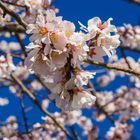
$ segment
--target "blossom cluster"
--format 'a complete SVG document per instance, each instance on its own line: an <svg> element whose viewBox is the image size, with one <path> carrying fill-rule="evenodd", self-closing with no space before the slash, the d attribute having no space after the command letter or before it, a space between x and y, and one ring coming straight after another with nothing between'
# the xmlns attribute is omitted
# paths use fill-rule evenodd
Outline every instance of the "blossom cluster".
<svg viewBox="0 0 140 140"><path fill-rule="evenodd" d="M80 30L78 31L73 23L64 19L60 16L56 16L58 9L52 6L53 0L2 0L2 3L21 18L21 22L26 24L22 26L18 22L16 18L11 15L6 14L2 8L0 8L0 37L2 38L0 44L0 88L8 89L6 94L1 90L2 97L0 97L0 109L9 107L13 101L22 103L18 106L22 112L20 119L15 116L10 116L4 121L0 120L0 139L5 140L28 140L32 139L37 140L63 140L67 139L69 133L75 139L76 135L82 139L86 138L90 140L97 139L122 140L126 140L132 137L133 122L140 119L140 94L139 96L140 80L139 76L140 70L140 59L128 53L119 55L115 53L117 47L121 44L122 51L139 50L140 31L139 26L132 27L130 23L118 28L111 24L112 17L103 23L100 18L96 17L89 19L86 26L79 21ZM44 115L40 117L39 114L30 117L30 113L36 113L37 109L32 105L36 104ZM112 122L112 125L106 123L106 132L102 134L103 127L96 126L109 120ZM28 96L35 104L27 104ZM110 69L96 69L93 65ZM7 94L14 93L9 97ZM38 122L35 121L39 115ZM132 51L135 52L139 54L139 51ZM28 39L30 39L30 43L28 44ZM90 85L93 81L93 87ZM108 59L103 57L108 56ZM62 110L61 112L58 108Z"/></svg>
<svg viewBox="0 0 140 140"><path fill-rule="evenodd" d="M111 115L112 114L119 114L120 117L124 117L125 115L125 120L130 120L135 121L139 119L140 115L140 105L139 101L140 99L138 93L139 95L139 90L136 89L138 88L129 88L129 89L125 86L120 86L115 93L111 92L112 91L97 92L97 96L98 102L100 102L101 107L103 107L106 112ZM102 121L106 118L105 114L101 113L99 112L101 111L96 111L98 112L94 113L94 119L96 119L98 121ZM114 94L116 95L113 95Z"/></svg>
<svg viewBox="0 0 140 140"><path fill-rule="evenodd" d="M43 124L37 123L34 124L32 129L29 134L19 133L18 135L18 129L20 126L21 125L17 123L17 118L14 116L9 116L5 122L1 122L2 127L0 129L0 138L4 138L6 140L13 140L17 139L22 140L29 140L29 135L31 134L33 139L35 140L39 140L43 139L48 140L54 139L59 140L65 140L66 138L66 137L65 133L61 131L61 130L48 116L42 117L42 119L44 122ZM53 116L62 126L67 125L73 126L76 124L83 129L83 134L81 135L85 135L89 137L96 138L97 138L98 134L98 131L95 128L92 123L90 119L83 115L82 115L81 111L72 111L69 113L59 113L57 112L53 113ZM93 134L93 132L97 132L97 133Z"/></svg>
<svg viewBox="0 0 140 140"><path fill-rule="evenodd" d="M118 140L116 139L121 140L125 140L129 139L131 135L130 132L132 128L131 126L127 124L123 118L120 119L120 120L116 122L114 127L111 127L106 136L108 139L113 139L116 140L114 139Z"/></svg>
<svg viewBox="0 0 140 140"><path fill-rule="evenodd" d="M13 63L13 60L9 53L8 52L6 57L3 55L0 56L0 85L1 87L4 86L11 84L12 84L12 80L10 74L13 73L22 80L25 80L29 75L29 74L26 68L21 65L21 62L18 66Z"/></svg>
<svg viewBox="0 0 140 140"><path fill-rule="evenodd" d="M127 24L123 26L118 28L118 33L120 34L120 38L122 42L122 45L126 47L136 48L139 49L140 47L140 27L138 26L134 26L134 28L131 24Z"/></svg>
<svg viewBox="0 0 140 140"><path fill-rule="evenodd" d="M35 23L28 24L26 33L31 34L30 39L30 44L26 47L32 50L28 53L28 57L25 60L25 64L30 71L40 75L45 79L45 83L51 93L50 98L56 101L57 106L59 106L63 111L72 110L77 110L83 107L91 106L95 101L96 97L91 94L90 89L86 88L90 78L94 78L95 72L87 71L82 69L82 65L85 65L86 60L90 59L90 60L99 62L103 60L103 56L107 55L110 56L113 54L120 43L119 38L116 27L110 24L111 18L106 21L107 22L102 23L98 17L93 18L88 21L88 27L84 26L83 24L79 22L81 26L82 31L76 32L75 30L75 26L72 22L64 20L60 17L56 17L54 10L47 10L45 14L39 14L36 19ZM111 34L114 33L114 35Z"/></svg>
<svg viewBox="0 0 140 140"><path fill-rule="evenodd" d="M115 58L116 60L114 61L112 56L112 60L110 60L110 64L111 62L113 66L117 66L121 68L124 68L129 69L129 67L133 70L139 73L140 71L139 69L140 65L140 61L139 57L138 59L135 59L129 56L125 57L127 58L119 58L121 59ZM131 75L130 77L129 75L130 82L132 82L135 86L135 87L139 88L140 86L140 80L139 76L135 75ZM125 77L125 76L124 72L117 72L113 71L115 72L111 72L113 76L114 77L118 76ZM127 59L127 61L129 64L129 66L126 62Z"/></svg>

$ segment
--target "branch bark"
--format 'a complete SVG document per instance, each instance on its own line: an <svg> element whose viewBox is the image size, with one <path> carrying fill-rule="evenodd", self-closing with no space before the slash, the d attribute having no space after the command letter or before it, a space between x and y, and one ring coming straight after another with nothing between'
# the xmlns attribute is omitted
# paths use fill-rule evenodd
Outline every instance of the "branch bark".
<svg viewBox="0 0 140 140"><path fill-rule="evenodd" d="M14 18L15 18L16 21L26 29L27 25L21 18L21 17L12 10L7 7L1 0L0 2L0 6L4 12L8 14Z"/></svg>
<svg viewBox="0 0 140 140"><path fill-rule="evenodd" d="M89 64L90 64L94 65L98 67L102 67L110 70L114 70L127 73L132 74L136 76L140 76L140 73L135 71L131 69L126 69L119 67L114 66L110 64L107 64L99 62L94 62L90 60L89 60L84 61Z"/></svg>
<svg viewBox="0 0 140 140"><path fill-rule="evenodd" d="M15 23L9 23L11 24L7 24L4 26L0 26L0 32L8 32L13 33L11 32L18 33L25 33L25 29L20 25Z"/></svg>

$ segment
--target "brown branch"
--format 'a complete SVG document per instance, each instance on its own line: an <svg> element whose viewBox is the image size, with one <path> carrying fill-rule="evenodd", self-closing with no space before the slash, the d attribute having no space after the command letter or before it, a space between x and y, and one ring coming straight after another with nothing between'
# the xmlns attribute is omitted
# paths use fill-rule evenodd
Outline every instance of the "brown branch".
<svg viewBox="0 0 140 140"><path fill-rule="evenodd" d="M94 65L98 67L102 67L110 70L114 70L127 73L132 74L136 76L140 76L140 73L135 71L131 69L126 69L119 67L114 66L110 64L107 64L99 62L94 62L90 60L89 60L84 61L89 64L90 64Z"/></svg>
<svg viewBox="0 0 140 140"><path fill-rule="evenodd" d="M50 91L44 83L39 76L35 74L36 75L34 75L36 79L44 88L45 89L49 92L47 93L50 93Z"/></svg>
<svg viewBox="0 0 140 140"><path fill-rule="evenodd" d="M20 33L25 33L25 29L20 25L19 24L11 23L12 24L7 24L4 26L0 26L0 32L8 32L13 33L11 32Z"/></svg>
<svg viewBox="0 0 140 140"><path fill-rule="evenodd" d="M18 33L15 34L15 35L20 45L23 52L24 52L24 56L27 57L27 53L25 47L25 46L22 41Z"/></svg>
<svg viewBox="0 0 140 140"><path fill-rule="evenodd" d="M121 50L122 57L123 57L129 69L133 69L132 68L128 60L127 59L123 49L121 47L120 51Z"/></svg>
<svg viewBox="0 0 140 140"><path fill-rule="evenodd" d="M75 140L80 140L80 139L77 133L74 128L74 126L70 126L70 128L75 138Z"/></svg>
<svg viewBox="0 0 140 140"><path fill-rule="evenodd" d="M20 85L19 86L23 91L23 92L27 94L30 99L34 102L36 106L38 106L39 109L46 115L51 118L56 125L71 139L72 140L74 139L72 137L67 130L61 125L60 124L46 109L41 105L40 104L36 98L24 85L20 80L21 79L19 79L12 73L11 72L11 76L13 80L18 84L16 85Z"/></svg>
<svg viewBox="0 0 140 140"><path fill-rule="evenodd" d="M1 0L0 2L0 6L4 12L8 14L14 18L15 18L16 21L26 29L27 24L21 19L21 17L12 10L7 7Z"/></svg>
<svg viewBox="0 0 140 140"><path fill-rule="evenodd" d="M27 11L29 10L29 7L27 5L23 5L15 3L10 2L5 0L2 0L2 2L7 4L10 5L18 7L23 8Z"/></svg>
<svg viewBox="0 0 140 140"><path fill-rule="evenodd" d="M10 55L13 57L14 57L22 61L24 60L21 56L15 55L11 53Z"/></svg>
<svg viewBox="0 0 140 140"><path fill-rule="evenodd" d="M122 48L120 49L131 51L136 53L140 53L140 49L134 48L129 47L131 46L121 46L118 48Z"/></svg>

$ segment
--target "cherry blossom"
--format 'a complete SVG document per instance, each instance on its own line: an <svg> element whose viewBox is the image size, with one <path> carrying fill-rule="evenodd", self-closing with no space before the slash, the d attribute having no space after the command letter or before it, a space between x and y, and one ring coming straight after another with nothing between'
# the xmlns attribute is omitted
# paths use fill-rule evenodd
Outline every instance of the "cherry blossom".
<svg viewBox="0 0 140 140"><path fill-rule="evenodd" d="M6 108L14 102L18 101L18 107L13 110L19 109L22 115L18 116L10 115L0 121L0 139L5 140L52 140L63 140L68 139L72 140L87 139L91 140L95 139L126 140L134 137L133 131L135 128L134 122L140 119L140 97L139 93L140 85L140 61L139 57L140 35L140 27L137 25L125 24L119 27L112 24L112 18L107 19L106 21L102 20L98 17L94 17L88 20L86 26L79 21L80 31L77 27L76 24L57 15L59 9L55 8L52 0L2 0L0 3L0 35L1 39L0 46L0 89L6 89L6 93L1 90L0 104L0 108ZM39 116L38 121L30 117L29 113L34 113L35 109L41 111L35 117ZM102 124L108 121L104 134ZM28 99L33 102L29 104L27 102ZM11 94L11 96L7 98L7 94ZM134 1L138 4L140 2Z"/></svg>

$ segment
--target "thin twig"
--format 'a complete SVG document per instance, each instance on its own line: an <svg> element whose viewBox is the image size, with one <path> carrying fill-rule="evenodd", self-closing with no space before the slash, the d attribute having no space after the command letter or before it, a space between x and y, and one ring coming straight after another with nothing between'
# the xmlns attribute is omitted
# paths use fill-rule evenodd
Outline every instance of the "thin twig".
<svg viewBox="0 0 140 140"><path fill-rule="evenodd" d="M15 35L20 45L23 52L24 52L24 56L27 57L27 53L25 47L25 46L22 41L18 33L15 33Z"/></svg>
<svg viewBox="0 0 140 140"><path fill-rule="evenodd" d="M121 48L120 50L123 58L124 58L127 65L129 69L133 69L132 68L128 60L127 59L123 49Z"/></svg>
<svg viewBox="0 0 140 140"><path fill-rule="evenodd" d="M21 94L20 98L20 102L22 113L24 123L25 129L26 132L30 140L32 140L32 136L29 132L29 130L26 116L24 104L23 99L23 94Z"/></svg>
<svg viewBox="0 0 140 140"><path fill-rule="evenodd" d="M17 55L11 53L11 56L19 59L22 61L24 61L24 60L21 56Z"/></svg>
<svg viewBox="0 0 140 140"><path fill-rule="evenodd" d="M74 126L70 126L70 128L75 138L75 140L80 140L80 139L77 133L74 128Z"/></svg>

